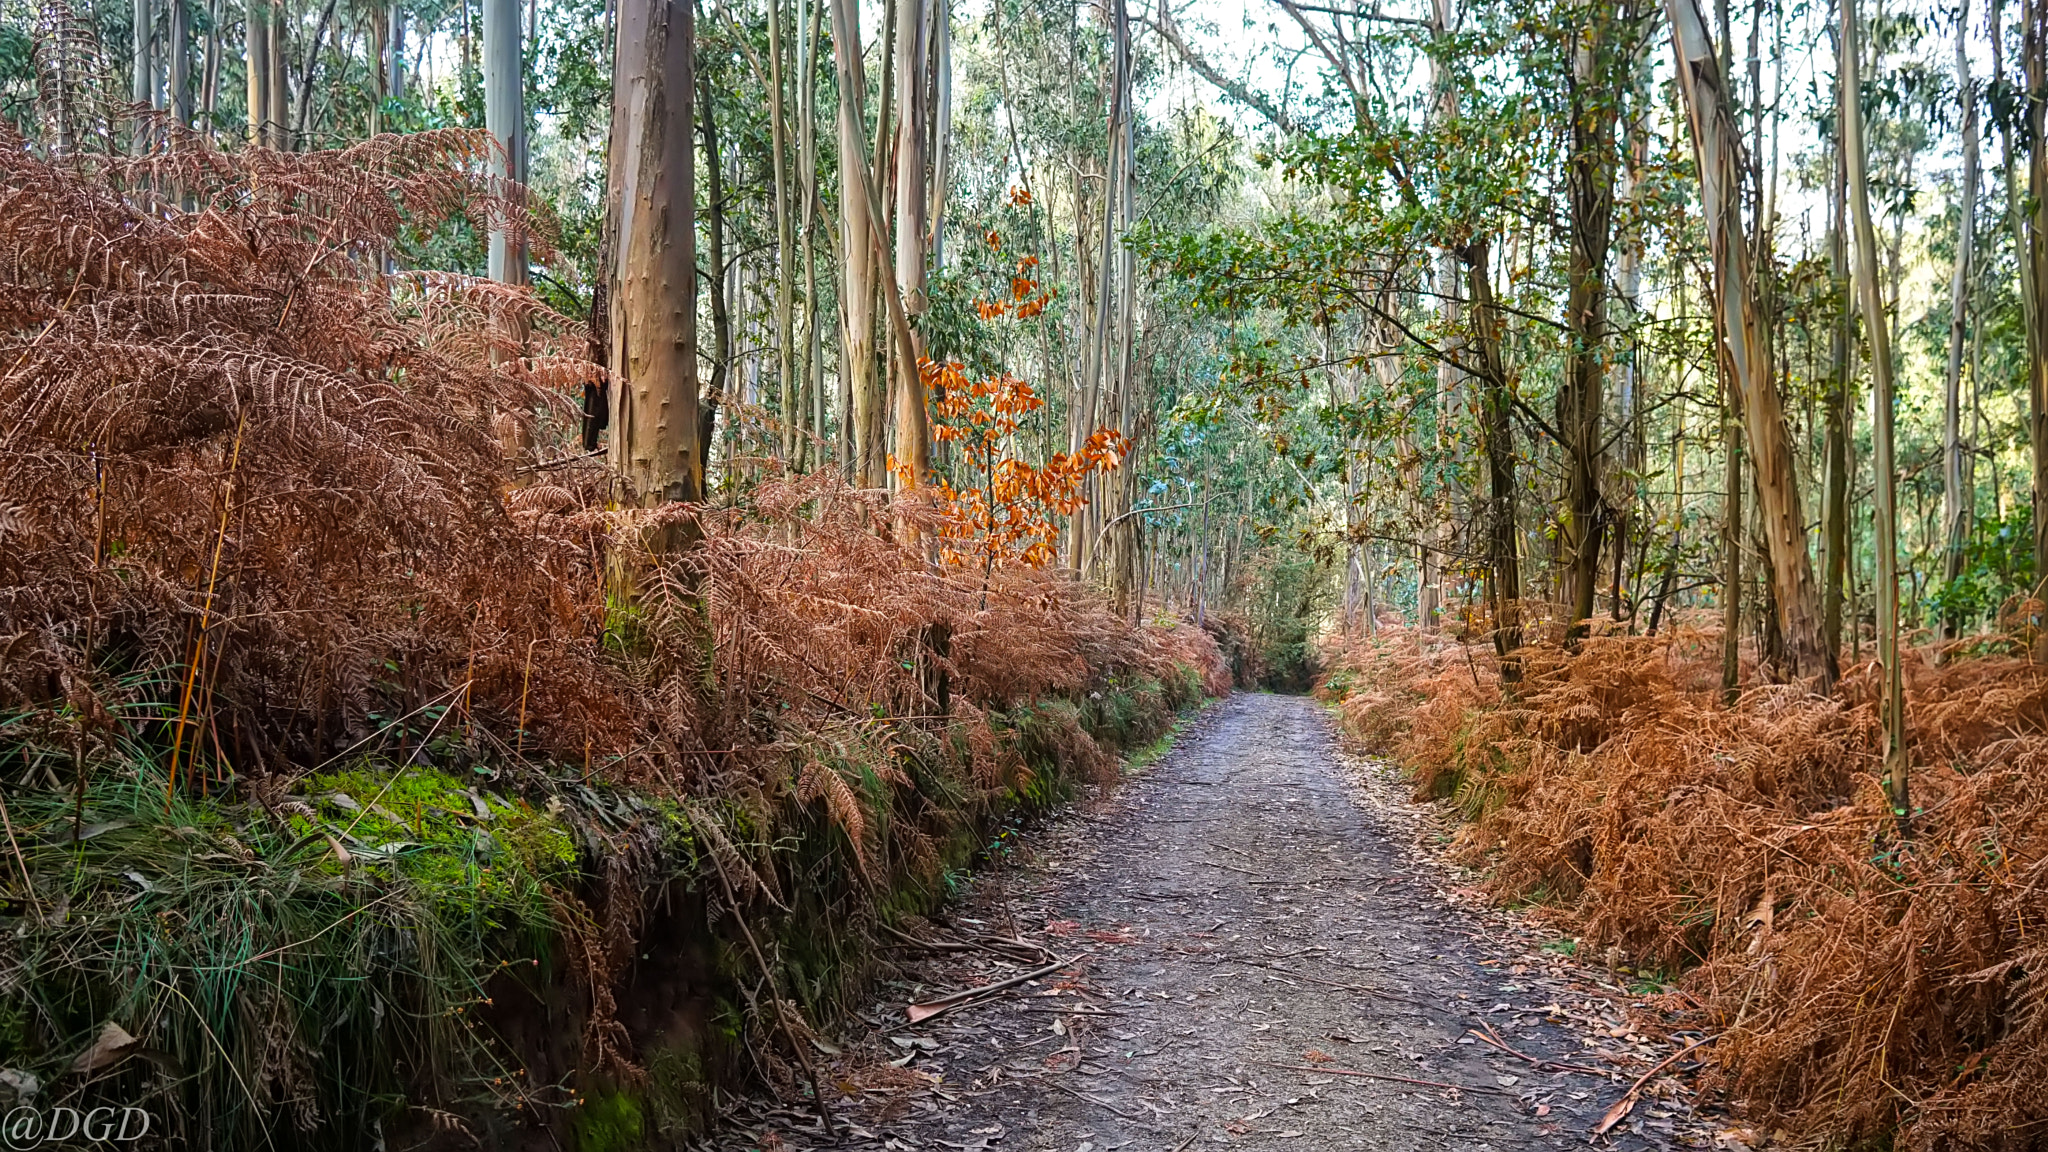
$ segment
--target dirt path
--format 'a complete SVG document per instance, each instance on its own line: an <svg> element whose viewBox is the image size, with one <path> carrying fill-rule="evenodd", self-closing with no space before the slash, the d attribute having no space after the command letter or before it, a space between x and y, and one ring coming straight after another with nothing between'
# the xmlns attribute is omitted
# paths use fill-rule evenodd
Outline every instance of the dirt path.
<svg viewBox="0 0 2048 1152"><path fill-rule="evenodd" d="M1183 1149L1535 1149L1580 1144L1625 1087L1664 1053L1619 1028L1618 991L1536 947L1540 940L1438 891L1459 881L1413 847L1422 826L1384 772L1346 759L1322 710L1305 698L1241 694L1209 710L1160 763L1091 812L1071 814L1024 838L1020 865L988 871L933 933L1023 935L1078 964L915 1026L905 1024L905 1006L1032 970L1023 957L904 950L902 979L864 1016L874 1031L851 1039L831 1078L852 1098L841 1102L843 1148L1174 1152ZM807 1148L831 1146L806 1114L757 1110L717 1147ZM1684 1106L1648 1098L1611 1134L1614 1148L1669 1147ZM1545 1071L1472 1035L1487 1028L1520 1053L1610 1072Z"/></svg>

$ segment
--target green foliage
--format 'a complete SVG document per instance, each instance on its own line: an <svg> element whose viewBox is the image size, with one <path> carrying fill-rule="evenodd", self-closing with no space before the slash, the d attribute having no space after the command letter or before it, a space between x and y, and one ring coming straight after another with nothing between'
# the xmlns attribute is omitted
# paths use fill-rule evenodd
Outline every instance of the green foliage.
<svg viewBox="0 0 2048 1152"><path fill-rule="evenodd" d="M646 1126L640 1102L623 1089L615 1089L589 1097L575 1113L572 1122L576 1152L630 1152L643 1146Z"/></svg>
<svg viewBox="0 0 2048 1152"><path fill-rule="evenodd" d="M1937 617L1949 616L1961 621L1995 620L2001 610L2012 597L2030 595L2035 581L2031 506L2021 502L2006 518L1982 517L1975 521L1965 547L1961 573L1956 580L1937 584L1926 600L1930 612Z"/></svg>

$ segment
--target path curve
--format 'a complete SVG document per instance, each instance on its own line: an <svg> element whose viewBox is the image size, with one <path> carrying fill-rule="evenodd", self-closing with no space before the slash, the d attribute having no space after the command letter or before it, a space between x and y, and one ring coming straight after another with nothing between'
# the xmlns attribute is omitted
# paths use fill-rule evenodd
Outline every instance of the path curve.
<svg viewBox="0 0 2048 1152"><path fill-rule="evenodd" d="M1441 890L1455 879L1411 848L1417 831L1395 781L1344 756L1327 714L1308 698L1242 693L1213 707L1188 729L1165 759L1091 811L1069 814L1028 836L1025 863L984 873L937 929L962 936L1015 930L1066 955L1090 950L1077 968L911 1027L903 1006L1029 970L986 954L908 955L829 1077L853 1096L842 1104L842 1143L825 1142L813 1117L784 1109L753 1113L750 1135L761 1147L1172 1152L1218 1148L1498 1151L1576 1146L1656 1052L1614 1025L1620 1015L1587 979L1493 916L1448 902ZM1651 1100L1637 1106L1607 1147L1667 1148L1683 1105ZM1609 1077L1542 1070L1473 1037L1486 1029L1527 1056L1613 1071Z"/></svg>

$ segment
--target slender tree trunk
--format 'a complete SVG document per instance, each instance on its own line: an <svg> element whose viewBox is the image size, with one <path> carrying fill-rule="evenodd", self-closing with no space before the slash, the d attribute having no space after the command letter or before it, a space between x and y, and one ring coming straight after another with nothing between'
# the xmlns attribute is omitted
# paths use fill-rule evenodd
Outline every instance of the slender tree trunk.
<svg viewBox="0 0 2048 1152"><path fill-rule="evenodd" d="M717 413L727 398L734 355L731 278L725 246L727 193L722 144L708 72L698 74L699 112L707 182L705 233L708 267L704 276L710 287L710 307L713 329L710 387L704 392L699 409L698 451L700 474L710 476L710 452L715 439ZM728 431L730 440L731 418L728 414Z"/></svg>
<svg viewBox="0 0 2048 1152"><path fill-rule="evenodd" d="M1840 660L1849 546L1849 393L1851 386L1851 353L1854 334L1846 240L1846 164L1839 128L1842 119L1837 111L1829 238L1830 274L1838 307L1830 322L1830 367L1824 398L1823 564L1825 587L1823 603L1823 645Z"/></svg>
<svg viewBox="0 0 2048 1152"><path fill-rule="evenodd" d="M376 72L373 90L373 98L367 121L367 135L372 138L381 133L384 127L384 105L389 96L389 84L390 74L387 62L393 50L390 43L392 20L373 15L371 22L371 56L369 62ZM386 0L387 7L392 6L391 0Z"/></svg>
<svg viewBox="0 0 2048 1152"><path fill-rule="evenodd" d="M1568 600L1567 645L1576 644L1585 634L1594 603L1607 516L1600 489L1607 330L1607 274L1612 234L1616 101L1610 80L1616 47L1611 41L1618 12L1604 7L1587 25L1573 56L1571 93L1572 151L1567 167L1570 243L1567 265L1566 323L1568 338L1564 375L1557 402L1558 429L1566 439L1566 507L1560 536L1565 567L1560 579Z"/></svg>
<svg viewBox="0 0 2048 1152"><path fill-rule="evenodd" d="M799 13L809 10L799 47L798 85L799 125L799 189L803 199L801 236L805 283L805 313L807 344L804 377L809 400L808 427L811 440L800 446L799 467L804 466L813 447L822 454L826 444L827 418L823 378L822 324L819 309L816 245L818 226L818 164L816 118L816 58L821 39L822 0L799 0Z"/></svg>
<svg viewBox="0 0 2048 1152"><path fill-rule="evenodd" d="M894 70L896 117L895 242L894 277L905 317L913 321L926 311L929 185L925 151L927 80L929 61L925 0L897 0ZM898 342L892 388L895 398L896 479L906 490L923 486L931 480L931 445L925 389L919 364L923 353L922 339L915 332L907 348Z"/></svg>
<svg viewBox="0 0 2048 1152"><path fill-rule="evenodd" d="M1879 707L1884 731L1884 783L1902 835L1911 835L1912 810L1910 804L1902 666L1900 662L1895 490L1896 467L1893 456L1893 386L1889 325L1881 295L1877 252L1867 190L1866 151L1860 95L1859 27L1855 0L1842 0L1841 64L1843 144L1847 168L1848 197L1855 238L1855 277L1869 347L1873 398L1873 464L1876 493L1877 638L1884 681Z"/></svg>
<svg viewBox="0 0 2048 1152"><path fill-rule="evenodd" d="M1481 440L1487 463L1488 495L1485 523L1494 644L1503 694L1512 694L1522 675L1518 652L1524 642L1520 616L1521 580L1519 568L1517 517L1517 482L1512 427L1512 384L1504 357L1503 322L1491 288L1488 243L1483 237L1469 243L1457 253L1467 269L1472 321L1472 347L1482 387L1480 396Z"/></svg>
<svg viewBox="0 0 2048 1152"><path fill-rule="evenodd" d="M309 134L316 127L311 120L312 99L318 58L339 0L327 0L314 29L306 54L297 99L297 121L293 138L296 145L302 147L309 143Z"/></svg>
<svg viewBox="0 0 2048 1152"><path fill-rule="evenodd" d="M257 0L249 0L245 12L245 37L244 41L247 99L247 126L250 145L261 146L270 144L267 123L269 82L268 71L271 57L270 42L270 16L268 6Z"/></svg>
<svg viewBox="0 0 2048 1152"><path fill-rule="evenodd" d="M1969 532L1971 498L1964 485L1964 457L1961 432L1961 382L1968 323L1968 298L1972 272L1976 203L1979 172L1978 106L1968 62L1969 3L1959 4L1956 49L1956 78L1963 108L1961 131L1963 156L1962 179L1959 194L1959 227L1951 284L1951 315L1949 353L1944 395L1944 489L1943 520L1946 536L1944 581L1954 582L1961 575L1964 548ZM1960 615L1950 608L1941 622L1943 636L1953 638L1959 633Z"/></svg>
<svg viewBox="0 0 2048 1152"><path fill-rule="evenodd" d="M1732 706L1740 692L1740 655L1742 584L1743 489L1744 485L1742 426L1738 413L1739 398L1733 394L1731 375L1724 366L1721 374L1724 380L1723 395L1726 406L1722 417L1724 445L1724 505L1722 530L1723 560L1722 592L1723 622L1722 686L1724 701Z"/></svg>
<svg viewBox="0 0 2048 1152"><path fill-rule="evenodd" d="M673 501L698 501L704 493L702 459L699 452L696 306L693 24L690 0L623 0L618 11L609 182L615 258L609 299L613 393L611 464L620 481L622 504L647 507ZM674 527L646 541L657 555L673 552L689 543L688 531Z"/></svg>
<svg viewBox="0 0 2048 1152"><path fill-rule="evenodd" d="M494 208L487 244L487 274L492 280L516 286L528 283L527 245L524 234L523 188L526 177L526 140L519 0L482 0L482 59L487 131L492 141L490 171L495 191L505 202ZM532 413L502 416L499 437L506 459L524 464L533 454ZM498 333L507 347L493 352L493 360L519 357L524 351L528 335L523 318L508 318ZM302 131L308 114L303 104L300 111ZM309 54L307 75L310 80L313 59ZM309 90L302 88L302 100Z"/></svg>
<svg viewBox="0 0 2048 1152"><path fill-rule="evenodd" d="M138 110L152 106L154 102L153 86L152 50L155 10L152 0L133 0L131 7L131 42L132 46L130 98ZM141 152L148 148L148 132L138 119L133 135L134 151Z"/></svg>
<svg viewBox="0 0 2048 1152"><path fill-rule="evenodd" d="M289 79L286 63L289 20L288 0L276 0L268 9L268 31L265 38L266 60L264 79L266 86L264 124L270 147L280 150L288 149L291 143L287 124Z"/></svg>
<svg viewBox="0 0 2048 1152"><path fill-rule="evenodd" d="M483 74L487 129L494 143L490 171L501 195L513 196L513 188L526 180L526 140L519 0L482 0ZM488 246L488 276L503 283L524 284L527 280L526 246L521 231L510 218L499 217L490 231Z"/></svg>
<svg viewBox="0 0 2048 1152"><path fill-rule="evenodd" d="M190 18L192 0L169 0L167 23L167 59L168 87L166 104L172 118L179 127L191 127L193 105L191 89Z"/></svg>
<svg viewBox="0 0 2048 1152"><path fill-rule="evenodd" d="M775 348L779 389L780 445L784 461L794 466L801 440L793 336L795 253L794 228L788 167L788 128L786 112L782 0L767 0L769 58L768 63L771 169L778 256L775 303Z"/></svg>
<svg viewBox="0 0 2048 1152"><path fill-rule="evenodd" d="M929 206L927 212L933 268L942 273L946 266L944 231L949 187L953 112L951 0L930 0L932 17L931 84L930 181Z"/></svg>
<svg viewBox="0 0 2048 1152"><path fill-rule="evenodd" d="M1832 686L1837 672L1820 639L1821 610L1811 565L1792 449L1773 365L1764 357L1765 342L1741 213L1741 147L1722 73L1695 0L1668 0L1679 85L1686 100L1699 167L1705 220L1714 268L1714 303L1718 329L1741 400L1746 437L1762 499L1761 516L1768 548L1773 589L1790 675L1817 678L1824 689Z"/></svg>
<svg viewBox="0 0 2048 1152"><path fill-rule="evenodd" d="M405 53L407 16L402 0L388 0L388 15L387 56L383 62L385 94L391 99L402 101L405 97L404 69L403 64Z"/></svg>
<svg viewBox="0 0 2048 1152"><path fill-rule="evenodd" d="M2033 470L2032 511L2036 581L2048 580L2048 0L2026 0L2024 7L2024 58L2026 93L2027 195L2015 222L2021 233L2022 293L2028 369L2029 420ZM2037 600L2041 595L2039 583L2032 592Z"/></svg>
<svg viewBox="0 0 2048 1152"><path fill-rule="evenodd" d="M214 119L218 106L222 42L221 32L224 16L222 0L210 0L208 8L209 16L209 29L204 43L199 96L199 111L200 129L210 141L215 135Z"/></svg>
<svg viewBox="0 0 2048 1152"><path fill-rule="evenodd" d="M840 226L842 267L841 298L845 321L841 341L840 372L851 407L852 447L851 473L857 486L876 489L886 485L883 392L875 373L874 313L876 265L872 230L873 206L868 203L863 159L867 146L862 105L865 92L856 0L829 0L832 6L833 40L838 75L839 101Z"/></svg>

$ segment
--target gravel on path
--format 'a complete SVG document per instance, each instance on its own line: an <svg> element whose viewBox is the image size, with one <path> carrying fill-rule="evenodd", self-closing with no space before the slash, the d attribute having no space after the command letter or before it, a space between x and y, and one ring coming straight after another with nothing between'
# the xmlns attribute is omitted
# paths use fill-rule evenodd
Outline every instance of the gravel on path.
<svg viewBox="0 0 2048 1152"><path fill-rule="evenodd" d="M898 973L822 1073L839 1095L840 1140L827 1141L814 1115L783 1106L742 1108L711 1147L1187 1152L1214 1148L1514 1151L1578 1146L1639 1077L1674 1048L1631 1031L1626 993L1602 972L1569 962L1561 944L1490 908L1427 848L1442 829L1385 766L1347 757L1325 712L1308 698L1242 693L1209 708L1160 762L1087 810L1074 811L1026 834L1012 864L986 870L925 934L946 940L1001 935L1029 940L1074 964L912 1025L905 1007L1032 972L1030 952L902 950ZM1631 1150L1704 1143L1675 1080L1658 1077L1598 1145Z"/></svg>

